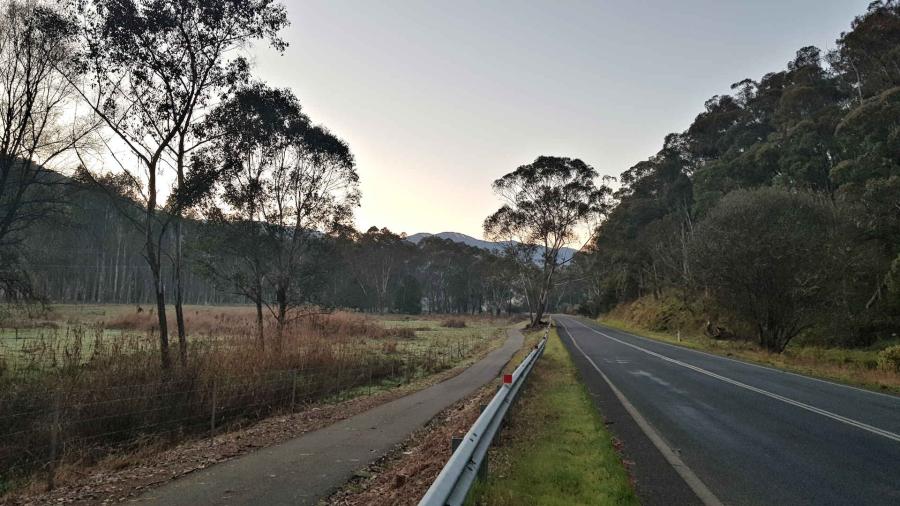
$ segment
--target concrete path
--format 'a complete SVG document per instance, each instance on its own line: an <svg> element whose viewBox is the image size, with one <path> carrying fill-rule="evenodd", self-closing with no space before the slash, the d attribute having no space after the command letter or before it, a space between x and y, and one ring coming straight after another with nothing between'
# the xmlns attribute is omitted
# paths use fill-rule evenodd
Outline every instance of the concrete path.
<svg viewBox="0 0 900 506"><path fill-rule="evenodd" d="M523 344L523 337L519 330L509 329L507 339L503 345L455 377L288 442L261 450L189 475L147 493L136 500L142 503L164 505L283 505L314 504L348 481L355 472L385 454L445 408L465 397L496 377L503 367Z"/></svg>

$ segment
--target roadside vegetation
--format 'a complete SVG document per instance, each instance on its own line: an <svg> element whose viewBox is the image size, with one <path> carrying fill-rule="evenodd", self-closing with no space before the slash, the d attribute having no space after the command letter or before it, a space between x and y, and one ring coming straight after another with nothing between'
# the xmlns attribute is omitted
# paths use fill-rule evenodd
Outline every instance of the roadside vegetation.
<svg viewBox="0 0 900 506"><path fill-rule="evenodd" d="M900 364L900 164L897 157L900 110L900 1L877 0L856 17L826 52L814 46L801 47L786 65L758 77L736 75L732 93L712 96L686 130L665 135L660 151L622 172L612 208L597 232L597 238L559 278L568 291L559 295L562 308L593 318L600 316L670 335L681 333L685 343L843 381L897 389Z"/></svg>
<svg viewBox="0 0 900 506"><path fill-rule="evenodd" d="M715 329L710 329L705 322L684 312L672 311L671 305L680 306L678 300L668 299L654 300L648 297L621 306L597 319L603 324L640 335L690 348L745 360L790 371L881 391L900 393L900 340L883 340L866 347L851 348L829 347L818 344L815 335L804 340L802 336L791 343L780 353L771 352L751 340L742 339L733 335L723 335Z"/></svg>
<svg viewBox="0 0 900 506"><path fill-rule="evenodd" d="M52 468L68 462L87 467L111 454L135 451L145 446L161 447L247 425L273 414L299 411L320 403L332 403L401 386L462 364L498 344L507 319L476 318L460 319L466 325L454 328L441 326L442 318L374 317L350 313L309 314L288 324L279 339L262 348L258 342L253 307L186 307L186 319L195 333L189 335L186 365L170 371L161 370L157 361L155 315L137 313L133 306L63 307L44 315L17 320L25 329L2 329L0 341L0 492L52 476ZM279 325L272 319L266 326Z"/></svg>
<svg viewBox="0 0 900 506"><path fill-rule="evenodd" d="M491 451L487 481L476 483L468 503L476 505L514 505L531 504L554 505L638 505L629 477L612 439L585 388L578 379L576 370L556 331L552 330L544 355L536 365L508 417L508 425L504 428Z"/></svg>

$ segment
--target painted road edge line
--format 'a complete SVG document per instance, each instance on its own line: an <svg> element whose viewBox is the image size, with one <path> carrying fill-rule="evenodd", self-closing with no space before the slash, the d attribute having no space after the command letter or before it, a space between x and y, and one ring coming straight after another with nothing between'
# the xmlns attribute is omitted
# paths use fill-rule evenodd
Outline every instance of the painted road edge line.
<svg viewBox="0 0 900 506"><path fill-rule="evenodd" d="M646 435L667 461L703 503L707 506L723 506L723 504L715 495L671 448L662 437L613 383L589 356L582 349L573 335L567 331L568 337L579 351L604 380L617 398L642 431Z"/></svg>
<svg viewBox="0 0 900 506"><path fill-rule="evenodd" d="M715 373L702 368L652 351L616 338L596 329L590 327L576 320L571 320L593 332L612 340L674 364L687 368L719 380L760 394L785 403L820 415L869 432L900 443L900 435L829 411L756 387L747 384Z"/></svg>
<svg viewBox="0 0 900 506"><path fill-rule="evenodd" d="M893 400L900 401L900 396L893 394L876 391L827 379L810 376L776 367L733 358L726 356L668 342L663 340L640 335L617 328L599 321L599 324L615 329L618 332L645 342L662 345L678 350L684 350L714 358L721 359L747 366L753 367L780 374L788 375L800 378L804 380L818 382L859 392L888 398Z"/></svg>

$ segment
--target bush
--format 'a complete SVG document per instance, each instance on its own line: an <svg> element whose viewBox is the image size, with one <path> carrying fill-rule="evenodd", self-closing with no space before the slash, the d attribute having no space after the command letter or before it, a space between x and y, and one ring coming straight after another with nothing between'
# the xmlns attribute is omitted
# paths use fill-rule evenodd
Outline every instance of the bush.
<svg viewBox="0 0 900 506"><path fill-rule="evenodd" d="M441 326L448 328L464 328L467 326L465 320L458 318L450 318L442 321Z"/></svg>
<svg viewBox="0 0 900 506"><path fill-rule="evenodd" d="M398 327L391 330L393 337L404 339L415 339L416 337L415 329L407 327Z"/></svg>
<svg viewBox="0 0 900 506"><path fill-rule="evenodd" d="M878 355L878 364L881 369L890 372L900 372L900 345L895 345L884 349Z"/></svg>
<svg viewBox="0 0 900 506"><path fill-rule="evenodd" d="M780 353L801 330L820 321L832 294L831 288L839 271L836 260L840 241L830 242L831 232L840 228L831 208L811 195L793 193L771 188L750 191L742 190L727 194L699 225L690 245L693 271L701 283L708 288L716 304L756 331L759 345L769 351Z"/></svg>

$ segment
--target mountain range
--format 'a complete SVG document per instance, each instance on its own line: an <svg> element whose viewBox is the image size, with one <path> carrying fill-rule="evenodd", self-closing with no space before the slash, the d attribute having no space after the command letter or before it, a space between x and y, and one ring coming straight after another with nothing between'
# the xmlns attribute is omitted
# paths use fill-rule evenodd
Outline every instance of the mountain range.
<svg viewBox="0 0 900 506"><path fill-rule="evenodd" d="M475 238L458 232L441 232L436 234L424 233L418 233L407 236L407 240L415 244L428 237L434 236L439 238L488 250L497 253L502 253L508 243L506 242L493 242ZM560 262L568 262L577 251L572 248L564 247L560 249L558 260ZM543 252L543 247L540 247L535 254L535 260L539 261Z"/></svg>

